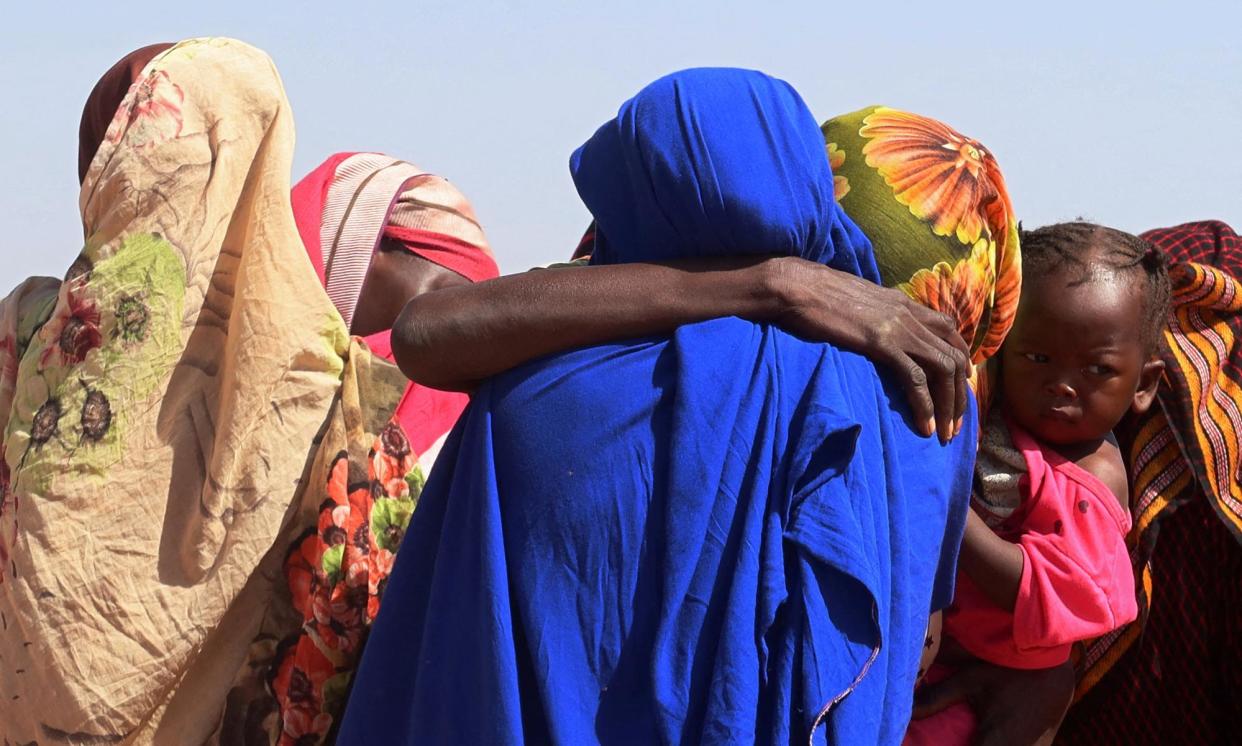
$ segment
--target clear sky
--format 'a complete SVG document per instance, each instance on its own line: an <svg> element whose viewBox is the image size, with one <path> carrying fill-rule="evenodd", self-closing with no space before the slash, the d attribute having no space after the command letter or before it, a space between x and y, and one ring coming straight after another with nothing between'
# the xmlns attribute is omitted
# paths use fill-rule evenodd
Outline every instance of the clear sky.
<svg viewBox="0 0 1242 746"><path fill-rule="evenodd" d="M83 242L77 213L76 140L81 106L100 73L138 45L202 35L232 35L267 50L282 73L298 125L294 180L337 150L379 150L404 158L453 180L473 202L506 273L560 259L572 249L588 219L568 177L567 156L626 99L657 76L688 66L747 66L791 81L821 120L877 102L936 116L986 144L999 158L1019 215L1028 226L1081 216L1133 231L1212 216L1242 228L1242 2L1194 0L1154 3L1045 0L1041 2L939 2L625 1L568 3L501 1L282 3L259 0L158 3L37 3L4 1L0 45L0 143L0 294L30 273L61 275Z"/></svg>

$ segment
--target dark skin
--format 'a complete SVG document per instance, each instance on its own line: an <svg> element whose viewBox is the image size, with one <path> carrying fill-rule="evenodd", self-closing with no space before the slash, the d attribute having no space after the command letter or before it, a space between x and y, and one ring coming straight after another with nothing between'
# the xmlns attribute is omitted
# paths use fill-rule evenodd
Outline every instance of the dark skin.
<svg viewBox="0 0 1242 746"><path fill-rule="evenodd" d="M680 325L729 316L774 324L810 340L829 342L860 353L893 371L902 383L921 432L947 440L959 431L968 395L969 351L949 317L919 305L899 290L887 289L822 265L791 257L701 259L662 263L583 267L530 272L412 297L393 325L393 351L399 366L411 380L433 388L468 391L484 379L538 357L570 349L622 339L670 333Z"/></svg>
<svg viewBox="0 0 1242 746"><path fill-rule="evenodd" d="M943 440L957 433L966 404L967 348L949 318L915 303L899 291L882 288L824 266L793 258L747 258L575 268L531 272L414 296L393 325L393 350L400 367L413 381L437 388L468 392L481 380L541 356L580 346L671 332L680 325L733 315L754 321L776 323L809 339L832 342L889 367L901 380L923 433L937 432ZM965 664L953 678L925 690L934 697L921 710L926 715L962 699L970 701L979 718L981 744L1033 743L1045 733L1050 741L1072 697L1075 676L1069 666L1042 672L1019 672L976 662Z"/></svg>
<svg viewBox="0 0 1242 746"><path fill-rule="evenodd" d="M1110 431L1129 410L1141 415L1152 405L1164 365L1147 347L1143 338L1144 285L1133 275L1088 268L1086 276L1078 268L1026 279L1015 322L1000 353L1000 406L1018 425L1065 457L1101 479L1123 506L1129 508L1128 482L1123 457ZM959 560L961 569L1001 608L1013 611L1023 570L1023 555L1018 546L997 536L977 514L970 512Z"/></svg>
<svg viewBox="0 0 1242 746"><path fill-rule="evenodd" d="M411 299L430 292L471 284L465 277L412 253L399 244L384 238L373 257L360 294L351 325L351 334L365 337L391 328L406 303Z"/></svg>
<svg viewBox="0 0 1242 746"><path fill-rule="evenodd" d="M1105 270L1082 275L1081 271L1025 278L1017 319L1000 353L1001 405L1018 424L1065 457L1099 478L1128 511L1129 493L1124 460L1110 431L1127 411L1144 412L1152 405L1164 364L1152 354L1142 335L1143 283ZM965 700L978 717L977 744L1051 744L1072 699L1076 681L1071 661L1051 669L1017 670L975 659L946 637L937 660L957 669L951 677L918 690L913 716L921 719ZM1023 555L1016 545L999 538L975 513L970 512L958 566L1000 607L1013 611L1023 568Z"/></svg>
<svg viewBox="0 0 1242 746"><path fill-rule="evenodd" d="M974 743L980 746L1014 746L1018 744L1051 744L1072 700L1076 682L1072 661L1053 668L1021 670L998 666L975 659L968 659L957 667L952 676L934 685L923 687L916 693L913 714L915 719L927 717L963 700L970 705L977 719Z"/></svg>

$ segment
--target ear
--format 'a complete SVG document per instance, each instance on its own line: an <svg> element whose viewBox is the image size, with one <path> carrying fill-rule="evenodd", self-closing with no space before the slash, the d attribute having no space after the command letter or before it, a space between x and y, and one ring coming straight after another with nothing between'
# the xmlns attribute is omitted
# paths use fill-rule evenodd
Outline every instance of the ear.
<svg viewBox="0 0 1242 746"><path fill-rule="evenodd" d="M1165 365L1163 361L1158 359L1152 359L1144 363L1140 376L1137 389L1133 398L1131 409L1135 414L1143 414L1150 408L1155 399L1158 386L1164 372Z"/></svg>

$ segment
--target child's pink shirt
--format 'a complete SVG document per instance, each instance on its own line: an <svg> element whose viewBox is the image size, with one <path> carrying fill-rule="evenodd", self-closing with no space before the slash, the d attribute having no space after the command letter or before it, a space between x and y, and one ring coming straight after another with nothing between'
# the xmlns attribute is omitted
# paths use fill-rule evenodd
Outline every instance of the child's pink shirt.
<svg viewBox="0 0 1242 746"><path fill-rule="evenodd" d="M1132 526L1129 513L1098 478L1044 446L1015 424L1009 423L1011 439L1026 461L1027 471L1019 483L1023 504L996 530L999 536L1018 545L1023 555L1023 569L1014 611L1010 613L997 606L960 570L954 602L944 615L944 631L975 657L1003 666L1028 669L1053 667L1068 660L1072 643L1105 634L1137 618L1137 608L1133 570L1124 539Z"/></svg>

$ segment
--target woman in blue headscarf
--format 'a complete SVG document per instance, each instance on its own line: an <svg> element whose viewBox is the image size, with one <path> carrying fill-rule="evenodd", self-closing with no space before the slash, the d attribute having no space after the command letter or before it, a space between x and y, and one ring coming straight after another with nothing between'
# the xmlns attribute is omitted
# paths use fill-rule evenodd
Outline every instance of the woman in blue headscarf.
<svg viewBox="0 0 1242 746"><path fill-rule="evenodd" d="M948 604L973 462L975 416L968 411L962 436L947 444L915 434L901 391L861 356L801 339L767 325L729 318L682 327L672 335L591 347L532 362L483 383L446 446L411 523L362 662L341 732L342 743L508 743L787 742L897 743L904 733L928 611ZM878 282L870 243L833 200L833 180L819 128L792 87L757 72L709 68L678 73L647 86L572 156L574 184L598 223L594 264L759 254L798 256Z"/></svg>

